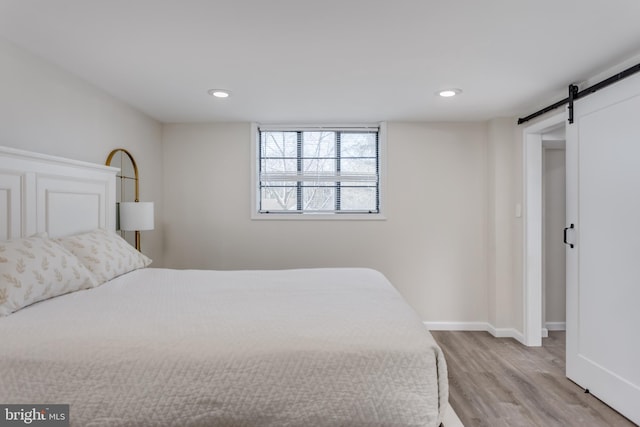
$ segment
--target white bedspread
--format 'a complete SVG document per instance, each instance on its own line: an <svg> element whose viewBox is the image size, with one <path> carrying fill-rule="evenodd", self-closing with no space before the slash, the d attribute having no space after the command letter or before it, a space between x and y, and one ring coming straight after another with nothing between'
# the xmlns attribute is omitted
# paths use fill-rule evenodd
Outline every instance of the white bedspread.
<svg viewBox="0 0 640 427"><path fill-rule="evenodd" d="M81 291L44 301L0 319L0 403L69 403L72 426L437 426L447 403L447 378L444 356L418 317L381 274L369 269L320 269L272 271L211 271L147 269L133 272L93 289Z"/></svg>

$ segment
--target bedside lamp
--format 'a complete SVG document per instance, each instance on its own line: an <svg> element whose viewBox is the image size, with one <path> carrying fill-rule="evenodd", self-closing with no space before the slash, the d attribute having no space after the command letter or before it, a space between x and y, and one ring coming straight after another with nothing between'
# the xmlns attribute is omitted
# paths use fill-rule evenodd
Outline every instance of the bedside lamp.
<svg viewBox="0 0 640 427"><path fill-rule="evenodd" d="M140 231L149 230L154 230L154 202L122 202L119 204L120 224L120 229L126 231L135 231L136 249L140 251Z"/></svg>

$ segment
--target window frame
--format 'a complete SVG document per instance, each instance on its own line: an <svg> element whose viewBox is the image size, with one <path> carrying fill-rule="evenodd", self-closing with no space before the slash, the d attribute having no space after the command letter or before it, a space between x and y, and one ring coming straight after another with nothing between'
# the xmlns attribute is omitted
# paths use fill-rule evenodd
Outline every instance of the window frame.
<svg viewBox="0 0 640 427"><path fill-rule="evenodd" d="M373 124L345 125L275 125L252 123L251 130L251 220L365 220L386 220L384 204L386 185L386 122ZM351 213L347 211L330 213L325 212L319 213L306 211L306 212L293 211L289 213L268 213L259 211L260 201L259 163L260 159L259 146L260 130L261 126L268 129L276 129L286 131L320 131L330 129L338 129L348 131L352 128L357 129L378 127L378 213Z"/></svg>

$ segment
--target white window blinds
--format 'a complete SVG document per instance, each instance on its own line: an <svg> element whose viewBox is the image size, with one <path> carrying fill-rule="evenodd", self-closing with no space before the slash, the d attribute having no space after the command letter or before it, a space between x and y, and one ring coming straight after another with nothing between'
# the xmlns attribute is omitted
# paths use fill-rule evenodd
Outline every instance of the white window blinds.
<svg viewBox="0 0 640 427"><path fill-rule="evenodd" d="M264 214L273 213L368 213L375 214L379 213L380 196L379 189L379 131L378 127L352 128L264 128L259 128L258 166L259 212Z"/></svg>

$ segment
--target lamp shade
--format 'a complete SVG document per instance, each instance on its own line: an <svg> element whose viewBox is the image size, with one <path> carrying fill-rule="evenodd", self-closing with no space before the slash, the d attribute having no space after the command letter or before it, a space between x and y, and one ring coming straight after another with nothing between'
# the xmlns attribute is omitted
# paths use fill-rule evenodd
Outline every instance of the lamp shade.
<svg viewBox="0 0 640 427"><path fill-rule="evenodd" d="M126 231L131 231L154 230L154 202L122 202L119 204L120 224L120 229Z"/></svg>

